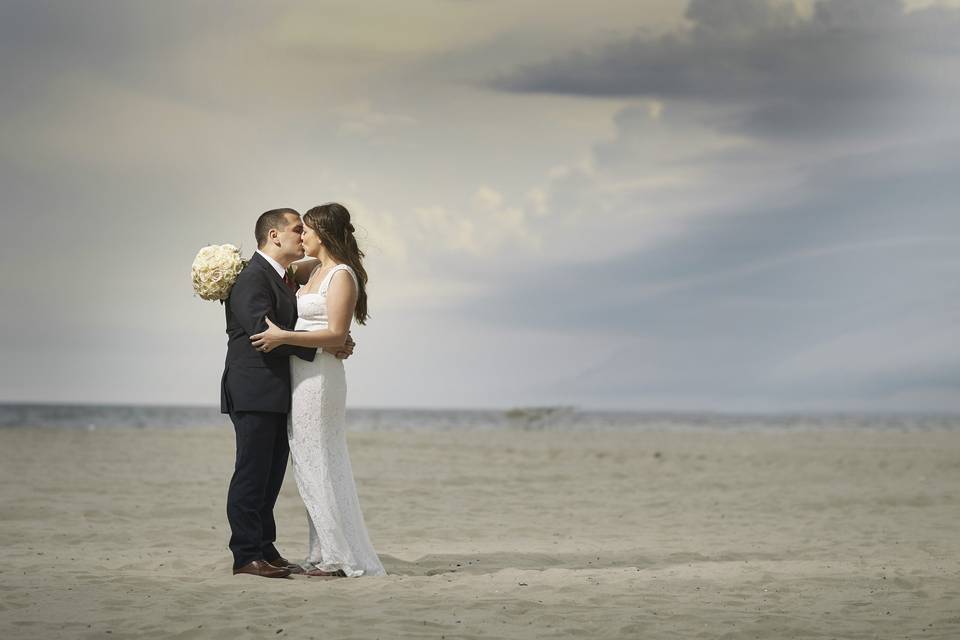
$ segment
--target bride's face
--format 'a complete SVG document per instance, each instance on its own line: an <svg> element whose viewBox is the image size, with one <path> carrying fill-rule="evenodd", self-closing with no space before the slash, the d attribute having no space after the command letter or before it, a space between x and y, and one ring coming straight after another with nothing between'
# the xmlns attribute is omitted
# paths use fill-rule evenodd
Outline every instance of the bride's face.
<svg viewBox="0 0 960 640"><path fill-rule="evenodd" d="M311 257L317 257L319 254L321 243L319 235L308 225L304 224L301 236L302 241L305 254Z"/></svg>

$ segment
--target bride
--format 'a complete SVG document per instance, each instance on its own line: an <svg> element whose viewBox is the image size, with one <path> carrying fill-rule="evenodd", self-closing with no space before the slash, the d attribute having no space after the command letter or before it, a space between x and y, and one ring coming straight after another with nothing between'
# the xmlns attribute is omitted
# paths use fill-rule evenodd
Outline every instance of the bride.
<svg viewBox="0 0 960 640"><path fill-rule="evenodd" d="M309 536L306 576L334 576L386 575L370 541L360 507L347 448L345 429L346 383L343 362L327 351L321 349L312 363L291 357L292 403L288 425L288 436L296 481L308 514ZM348 210L340 204L332 203L312 208L304 214L303 246L307 255L317 259L305 285L298 293L298 319L294 331L282 330L267 318L268 330L251 337L253 347L267 353L281 344L332 348L344 346L353 316L361 325L367 320L366 273L362 265L363 252L358 248Z"/></svg>

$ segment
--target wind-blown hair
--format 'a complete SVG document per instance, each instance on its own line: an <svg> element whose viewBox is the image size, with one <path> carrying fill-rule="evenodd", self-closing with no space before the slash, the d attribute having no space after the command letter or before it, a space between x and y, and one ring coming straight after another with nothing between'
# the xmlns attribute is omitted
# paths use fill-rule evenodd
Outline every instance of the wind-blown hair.
<svg viewBox="0 0 960 640"><path fill-rule="evenodd" d="M327 250L334 259L351 267L356 275L358 282L358 293L354 316L359 324L364 325L368 318L366 289L368 277L362 263L365 254L359 248L354 235L355 229L350 219L350 212L340 203L329 203L311 208L303 216L304 223L316 232Z"/></svg>

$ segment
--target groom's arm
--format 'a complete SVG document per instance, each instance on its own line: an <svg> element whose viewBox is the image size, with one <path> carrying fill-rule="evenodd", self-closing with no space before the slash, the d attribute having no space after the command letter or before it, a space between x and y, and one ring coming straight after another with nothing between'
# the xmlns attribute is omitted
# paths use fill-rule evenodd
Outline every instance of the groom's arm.
<svg viewBox="0 0 960 640"><path fill-rule="evenodd" d="M238 281L231 291L228 302L231 312L249 337L268 329L264 318L269 317L277 325L277 319L274 314L273 302L266 286L259 286L254 282L242 282ZM311 362L316 356L316 348L287 345L280 345L268 353L262 354L266 358L296 356Z"/></svg>

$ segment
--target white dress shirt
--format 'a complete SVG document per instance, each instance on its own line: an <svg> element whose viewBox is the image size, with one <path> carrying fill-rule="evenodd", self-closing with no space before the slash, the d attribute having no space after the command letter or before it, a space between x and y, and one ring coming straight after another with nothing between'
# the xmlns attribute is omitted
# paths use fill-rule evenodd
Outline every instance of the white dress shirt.
<svg viewBox="0 0 960 640"><path fill-rule="evenodd" d="M281 279L285 279L286 270L275 260L269 256L258 249L257 248L256 253L260 254L264 259L268 261L271 265L277 272Z"/></svg>

